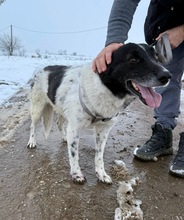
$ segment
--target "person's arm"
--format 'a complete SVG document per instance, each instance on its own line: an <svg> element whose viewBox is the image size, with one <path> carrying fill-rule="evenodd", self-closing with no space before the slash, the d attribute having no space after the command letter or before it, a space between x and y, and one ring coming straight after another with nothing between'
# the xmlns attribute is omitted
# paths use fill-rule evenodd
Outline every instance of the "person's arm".
<svg viewBox="0 0 184 220"><path fill-rule="evenodd" d="M92 66L93 71L98 71L98 73L104 72L106 69L106 65L110 63L111 63L111 57L113 52L117 49L124 44L128 37L128 33L132 23L133 17L134 14L137 6L140 1L141 0L114 0L114 2L111 11L108 23L108 28L106 40L105 47L98 55L93 61Z"/></svg>
<svg viewBox="0 0 184 220"><path fill-rule="evenodd" d="M107 36L105 46L106 46L112 43L123 43L127 40L128 36L128 33L131 27L133 16L140 0L114 0L109 19L108 24Z"/></svg>

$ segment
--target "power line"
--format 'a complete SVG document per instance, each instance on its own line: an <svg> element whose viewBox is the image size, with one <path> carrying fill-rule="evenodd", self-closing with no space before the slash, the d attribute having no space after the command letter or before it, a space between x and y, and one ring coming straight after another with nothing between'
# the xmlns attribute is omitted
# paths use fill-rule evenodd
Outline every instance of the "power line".
<svg viewBox="0 0 184 220"><path fill-rule="evenodd" d="M10 26L7 27L2 29L1 28L0 32L5 30L9 28Z"/></svg>
<svg viewBox="0 0 184 220"><path fill-rule="evenodd" d="M13 27L21 30L32 32L42 34L53 34L57 35L72 34L77 34L86 32L90 32L99 30L104 29L107 27L105 26L101 27L92 29L77 31L60 32L50 32L42 31L32 30L16 26L13 25Z"/></svg>

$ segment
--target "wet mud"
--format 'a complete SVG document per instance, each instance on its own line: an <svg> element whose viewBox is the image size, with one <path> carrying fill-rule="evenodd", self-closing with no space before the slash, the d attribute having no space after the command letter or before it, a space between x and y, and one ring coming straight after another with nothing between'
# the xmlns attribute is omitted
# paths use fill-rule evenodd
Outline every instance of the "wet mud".
<svg viewBox="0 0 184 220"><path fill-rule="evenodd" d="M118 183L121 179L116 176L113 168L114 164L114 160L123 160L128 170L128 178L139 177L140 183L135 190L135 196L142 201L142 208L145 220L177 220L184 219L183 205L184 197L184 179L171 176L167 171L175 155L161 157L155 162L144 162L134 159L133 152L136 146L144 143L151 135L151 126L154 122L152 115L152 110L141 104L137 99L132 103L126 109L119 117L119 121L112 130L109 135L105 152L104 160L107 173L111 175L113 181L112 186L98 182L95 175L94 162L94 155L95 153L93 132L89 130L82 133L80 141L80 163L82 170L86 177L87 181L85 184L81 185L73 183L69 174L69 165L67 148L66 143L61 143L60 134L54 121L52 130L47 140L45 139L41 122L38 128L37 135L37 149L28 149L26 147L29 137L30 118L29 113L29 102L27 99L27 91L22 91L11 99L8 105L0 107L0 220L93 220L113 220L115 210L118 206L117 201L117 195ZM176 152L179 140L179 133L184 130L184 114L181 113L178 126L174 131L174 155Z"/></svg>

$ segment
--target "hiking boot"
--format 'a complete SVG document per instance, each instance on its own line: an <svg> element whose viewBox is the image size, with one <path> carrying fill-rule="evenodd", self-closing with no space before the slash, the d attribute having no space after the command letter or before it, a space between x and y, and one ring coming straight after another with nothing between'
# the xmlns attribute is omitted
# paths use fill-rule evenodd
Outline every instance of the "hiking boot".
<svg viewBox="0 0 184 220"><path fill-rule="evenodd" d="M170 168L170 173L177 176L182 177L184 177L184 132L180 133L180 135L179 148L177 153L174 159L173 163Z"/></svg>
<svg viewBox="0 0 184 220"><path fill-rule="evenodd" d="M152 135L150 139L142 146L138 147L134 150L134 154L136 158L147 161L156 160L157 160L157 157L163 155L169 155L173 154L172 141L173 137L172 133L172 129L164 129L162 125L158 123L154 123L156 124L151 127L152 129Z"/></svg>

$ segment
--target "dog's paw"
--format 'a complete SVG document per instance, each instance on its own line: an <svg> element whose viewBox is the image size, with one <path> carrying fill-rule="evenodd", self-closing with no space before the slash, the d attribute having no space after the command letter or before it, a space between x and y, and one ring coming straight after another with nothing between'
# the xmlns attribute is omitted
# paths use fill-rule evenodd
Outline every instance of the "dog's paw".
<svg viewBox="0 0 184 220"><path fill-rule="evenodd" d="M27 145L28 150L29 149L33 149L36 148L36 143L34 142L30 143L30 141Z"/></svg>
<svg viewBox="0 0 184 220"><path fill-rule="evenodd" d="M86 182L86 179L84 175L83 174L79 174L75 173L72 175L72 179L74 183L77 183L82 184Z"/></svg>
<svg viewBox="0 0 184 220"><path fill-rule="evenodd" d="M111 184L112 184L112 180L111 177L104 172L103 174L99 174L97 171L96 174L98 178L99 181L104 183Z"/></svg>

